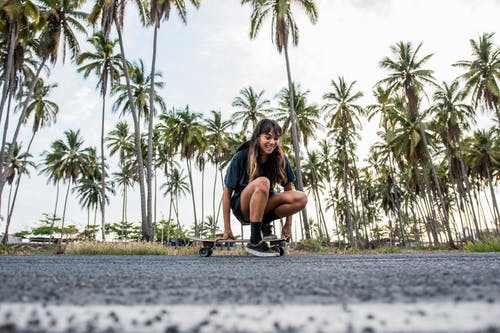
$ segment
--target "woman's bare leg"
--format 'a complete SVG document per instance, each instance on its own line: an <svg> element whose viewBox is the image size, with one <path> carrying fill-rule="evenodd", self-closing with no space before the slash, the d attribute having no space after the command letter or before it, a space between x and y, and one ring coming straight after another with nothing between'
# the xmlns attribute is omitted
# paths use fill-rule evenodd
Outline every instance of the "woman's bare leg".
<svg viewBox="0 0 500 333"><path fill-rule="evenodd" d="M265 177L259 177L254 180L248 184L242 192L240 199L241 210L243 217L246 221L255 222L262 222L263 217L265 212L268 205L269 196L270 184L269 180Z"/></svg>
<svg viewBox="0 0 500 333"><path fill-rule="evenodd" d="M270 197L268 201L265 209L265 213L268 213L272 211L280 218L292 215L298 212L304 208L307 203L307 196L303 192L299 191L287 191L278 193Z"/></svg>
<svg viewBox="0 0 500 333"><path fill-rule="evenodd" d="M287 191L273 195L269 200L266 209L266 214L272 212L275 217L279 218L286 217L286 221L282 228L281 237L287 239L291 239L292 233L292 215L300 211L306 206L307 202L307 197L304 192L296 191Z"/></svg>

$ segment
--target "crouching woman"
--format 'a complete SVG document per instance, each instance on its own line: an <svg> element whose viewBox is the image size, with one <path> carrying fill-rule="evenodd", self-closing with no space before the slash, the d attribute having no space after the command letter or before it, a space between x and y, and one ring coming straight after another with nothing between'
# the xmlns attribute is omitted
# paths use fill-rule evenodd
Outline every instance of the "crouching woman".
<svg viewBox="0 0 500 333"><path fill-rule="evenodd" d="M244 226L250 224L251 230L250 242L246 246L247 252L259 256L271 256L275 255L265 241L276 237L272 232L271 221L285 217L285 222L280 235L286 239L290 239L292 234L292 215L303 209L307 203L307 197L303 192L294 190L295 175L288 159L281 148L280 139L283 130L274 120L264 119L259 122L254 130L251 139L239 149L233 157L227 171L224 182L223 199L224 239L234 239L230 219L231 211ZM283 186L284 192L277 193L273 188L278 184Z"/></svg>

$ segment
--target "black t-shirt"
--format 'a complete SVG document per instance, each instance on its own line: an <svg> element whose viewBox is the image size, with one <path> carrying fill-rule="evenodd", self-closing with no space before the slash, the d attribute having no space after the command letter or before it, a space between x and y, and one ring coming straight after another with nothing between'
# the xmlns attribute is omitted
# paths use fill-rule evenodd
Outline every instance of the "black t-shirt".
<svg viewBox="0 0 500 333"><path fill-rule="evenodd" d="M226 187L233 190L233 196L239 196L243 189L247 186L249 181L248 168L248 155L250 149L246 148L239 151L234 155L226 172L224 182ZM287 178L284 185L291 182L295 182L296 178L287 156L285 154L285 174ZM261 167L261 171L265 171L265 166ZM271 193L274 193L274 189L271 189Z"/></svg>

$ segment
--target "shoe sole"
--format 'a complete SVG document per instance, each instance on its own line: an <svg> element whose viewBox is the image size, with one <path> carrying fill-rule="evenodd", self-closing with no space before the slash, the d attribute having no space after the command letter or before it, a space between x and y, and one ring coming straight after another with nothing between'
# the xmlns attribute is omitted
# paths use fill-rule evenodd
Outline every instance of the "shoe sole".
<svg viewBox="0 0 500 333"><path fill-rule="evenodd" d="M281 255L277 252L262 252L251 249L247 247L245 247L246 252L247 252L253 255L253 256L262 257L276 257Z"/></svg>
<svg viewBox="0 0 500 333"><path fill-rule="evenodd" d="M273 236L265 236L264 235L263 240L267 241L279 239L278 238L276 235L271 235Z"/></svg>

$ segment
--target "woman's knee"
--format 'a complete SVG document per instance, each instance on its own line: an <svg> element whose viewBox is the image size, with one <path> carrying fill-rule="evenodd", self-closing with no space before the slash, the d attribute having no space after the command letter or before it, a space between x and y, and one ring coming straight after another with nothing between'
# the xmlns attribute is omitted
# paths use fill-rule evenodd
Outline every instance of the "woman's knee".
<svg viewBox="0 0 500 333"><path fill-rule="evenodd" d="M298 206L302 208L306 206L308 201L308 199L307 195L303 192L299 191L295 191L295 196L296 196L295 200Z"/></svg>
<svg viewBox="0 0 500 333"><path fill-rule="evenodd" d="M270 182L268 178L264 177L259 177L254 180L253 179L254 187L254 191L263 192L268 193L270 189Z"/></svg>

